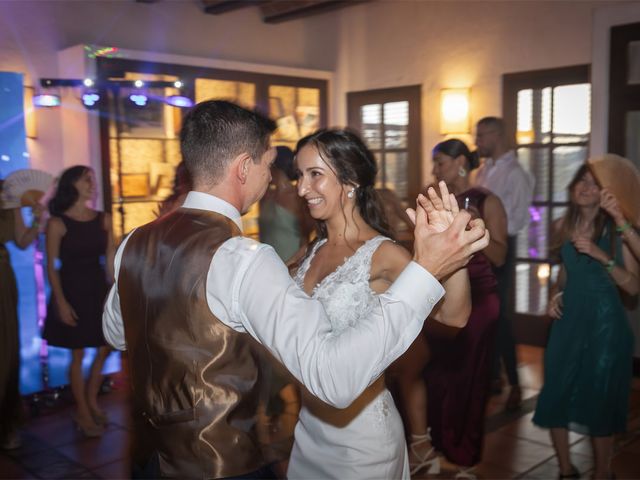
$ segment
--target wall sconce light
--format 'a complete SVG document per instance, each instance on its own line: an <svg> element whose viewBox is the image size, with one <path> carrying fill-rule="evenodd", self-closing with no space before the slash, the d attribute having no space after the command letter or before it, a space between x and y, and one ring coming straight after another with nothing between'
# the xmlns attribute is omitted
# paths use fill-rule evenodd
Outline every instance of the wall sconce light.
<svg viewBox="0 0 640 480"><path fill-rule="evenodd" d="M470 89L466 88L459 88L455 89L441 89L440 120L440 134L468 134L470 131L469 99L470 95Z"/></svg>

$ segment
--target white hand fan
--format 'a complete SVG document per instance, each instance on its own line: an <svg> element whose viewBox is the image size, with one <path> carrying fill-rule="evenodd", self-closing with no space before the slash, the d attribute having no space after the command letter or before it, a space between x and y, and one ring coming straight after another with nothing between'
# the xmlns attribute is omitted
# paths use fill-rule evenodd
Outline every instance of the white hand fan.
<svg viewBox="0 0 640 480"><path fill-rule="evenodd" d="M8 209L17 208L23 206L32 206L39 202L52 185L54 179L53 176L43 171L32 169L21 169L11 173L3 180L0 202L3 209Z"/></svg>

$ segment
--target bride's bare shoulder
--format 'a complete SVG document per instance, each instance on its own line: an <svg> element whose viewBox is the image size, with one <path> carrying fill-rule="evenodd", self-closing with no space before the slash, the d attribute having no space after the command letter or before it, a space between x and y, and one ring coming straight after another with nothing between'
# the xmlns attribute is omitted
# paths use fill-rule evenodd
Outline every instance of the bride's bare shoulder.
<svg viewBox="0 0 640 480"><path fill-rule="evenodd" d="M401 245L392 241L383 241L380 245L372 257L371 268L371 278L383 278L392 283L412 259L411 254Z"/></svg>

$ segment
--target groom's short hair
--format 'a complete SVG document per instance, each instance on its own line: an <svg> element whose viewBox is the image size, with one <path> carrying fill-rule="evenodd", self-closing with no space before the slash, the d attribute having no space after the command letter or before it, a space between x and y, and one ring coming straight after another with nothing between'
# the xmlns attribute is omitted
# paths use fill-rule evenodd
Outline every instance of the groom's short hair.
<svg viewBox="0 0 640 480"><path fill-rule="evenodd" d="M180 144L182 156L186 166L194 181L205 181L211 184L217 184L223 179L228 163L239 154L248 153L257 163L269 147L269 139L276 127L275 122L257 112L246 109L227 101L212 100L199 103L191 109L184 119L180 135Z"/></svg>

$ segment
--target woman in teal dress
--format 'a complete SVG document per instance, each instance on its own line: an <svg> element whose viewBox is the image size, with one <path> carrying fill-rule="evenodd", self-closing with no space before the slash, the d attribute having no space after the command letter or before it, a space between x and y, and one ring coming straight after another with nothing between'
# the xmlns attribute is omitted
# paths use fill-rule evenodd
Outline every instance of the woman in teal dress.
<svg viewBox="0 0 640 480"><path fill-rule="evenodd" d="M570 204L566 214L554 224L554 244L551 249L560 254L561 266L557 284L549 304L549 315L556 320L552 327L544 358L545 370L544 385L540 394L533 422L538 426L549 429L560 467L559 478L579 478L579 473L570 461L568 430L591 436L595 460L594 478L611 478L610 463L614 434L625 431L631 382L633 339L618 289L634 295L638 292L637 262L616 233L615 226L610 217L600 207L600 189L585 164L580 168L569 186Z"/></svg>
<svg viewBox="0 0 640 480"><path fill-rule="evenodd" d="M288 147L278 146L276 158L271 169L272 180L267 191L260 202L259 222L259 236L261 242L272 246L280 257L285 263L292 259L299 250L307 245L311 233L314 229L315 224L305 209L305 202L301 200L293 183L297 176L294 164L294 154Z"/></svg>

